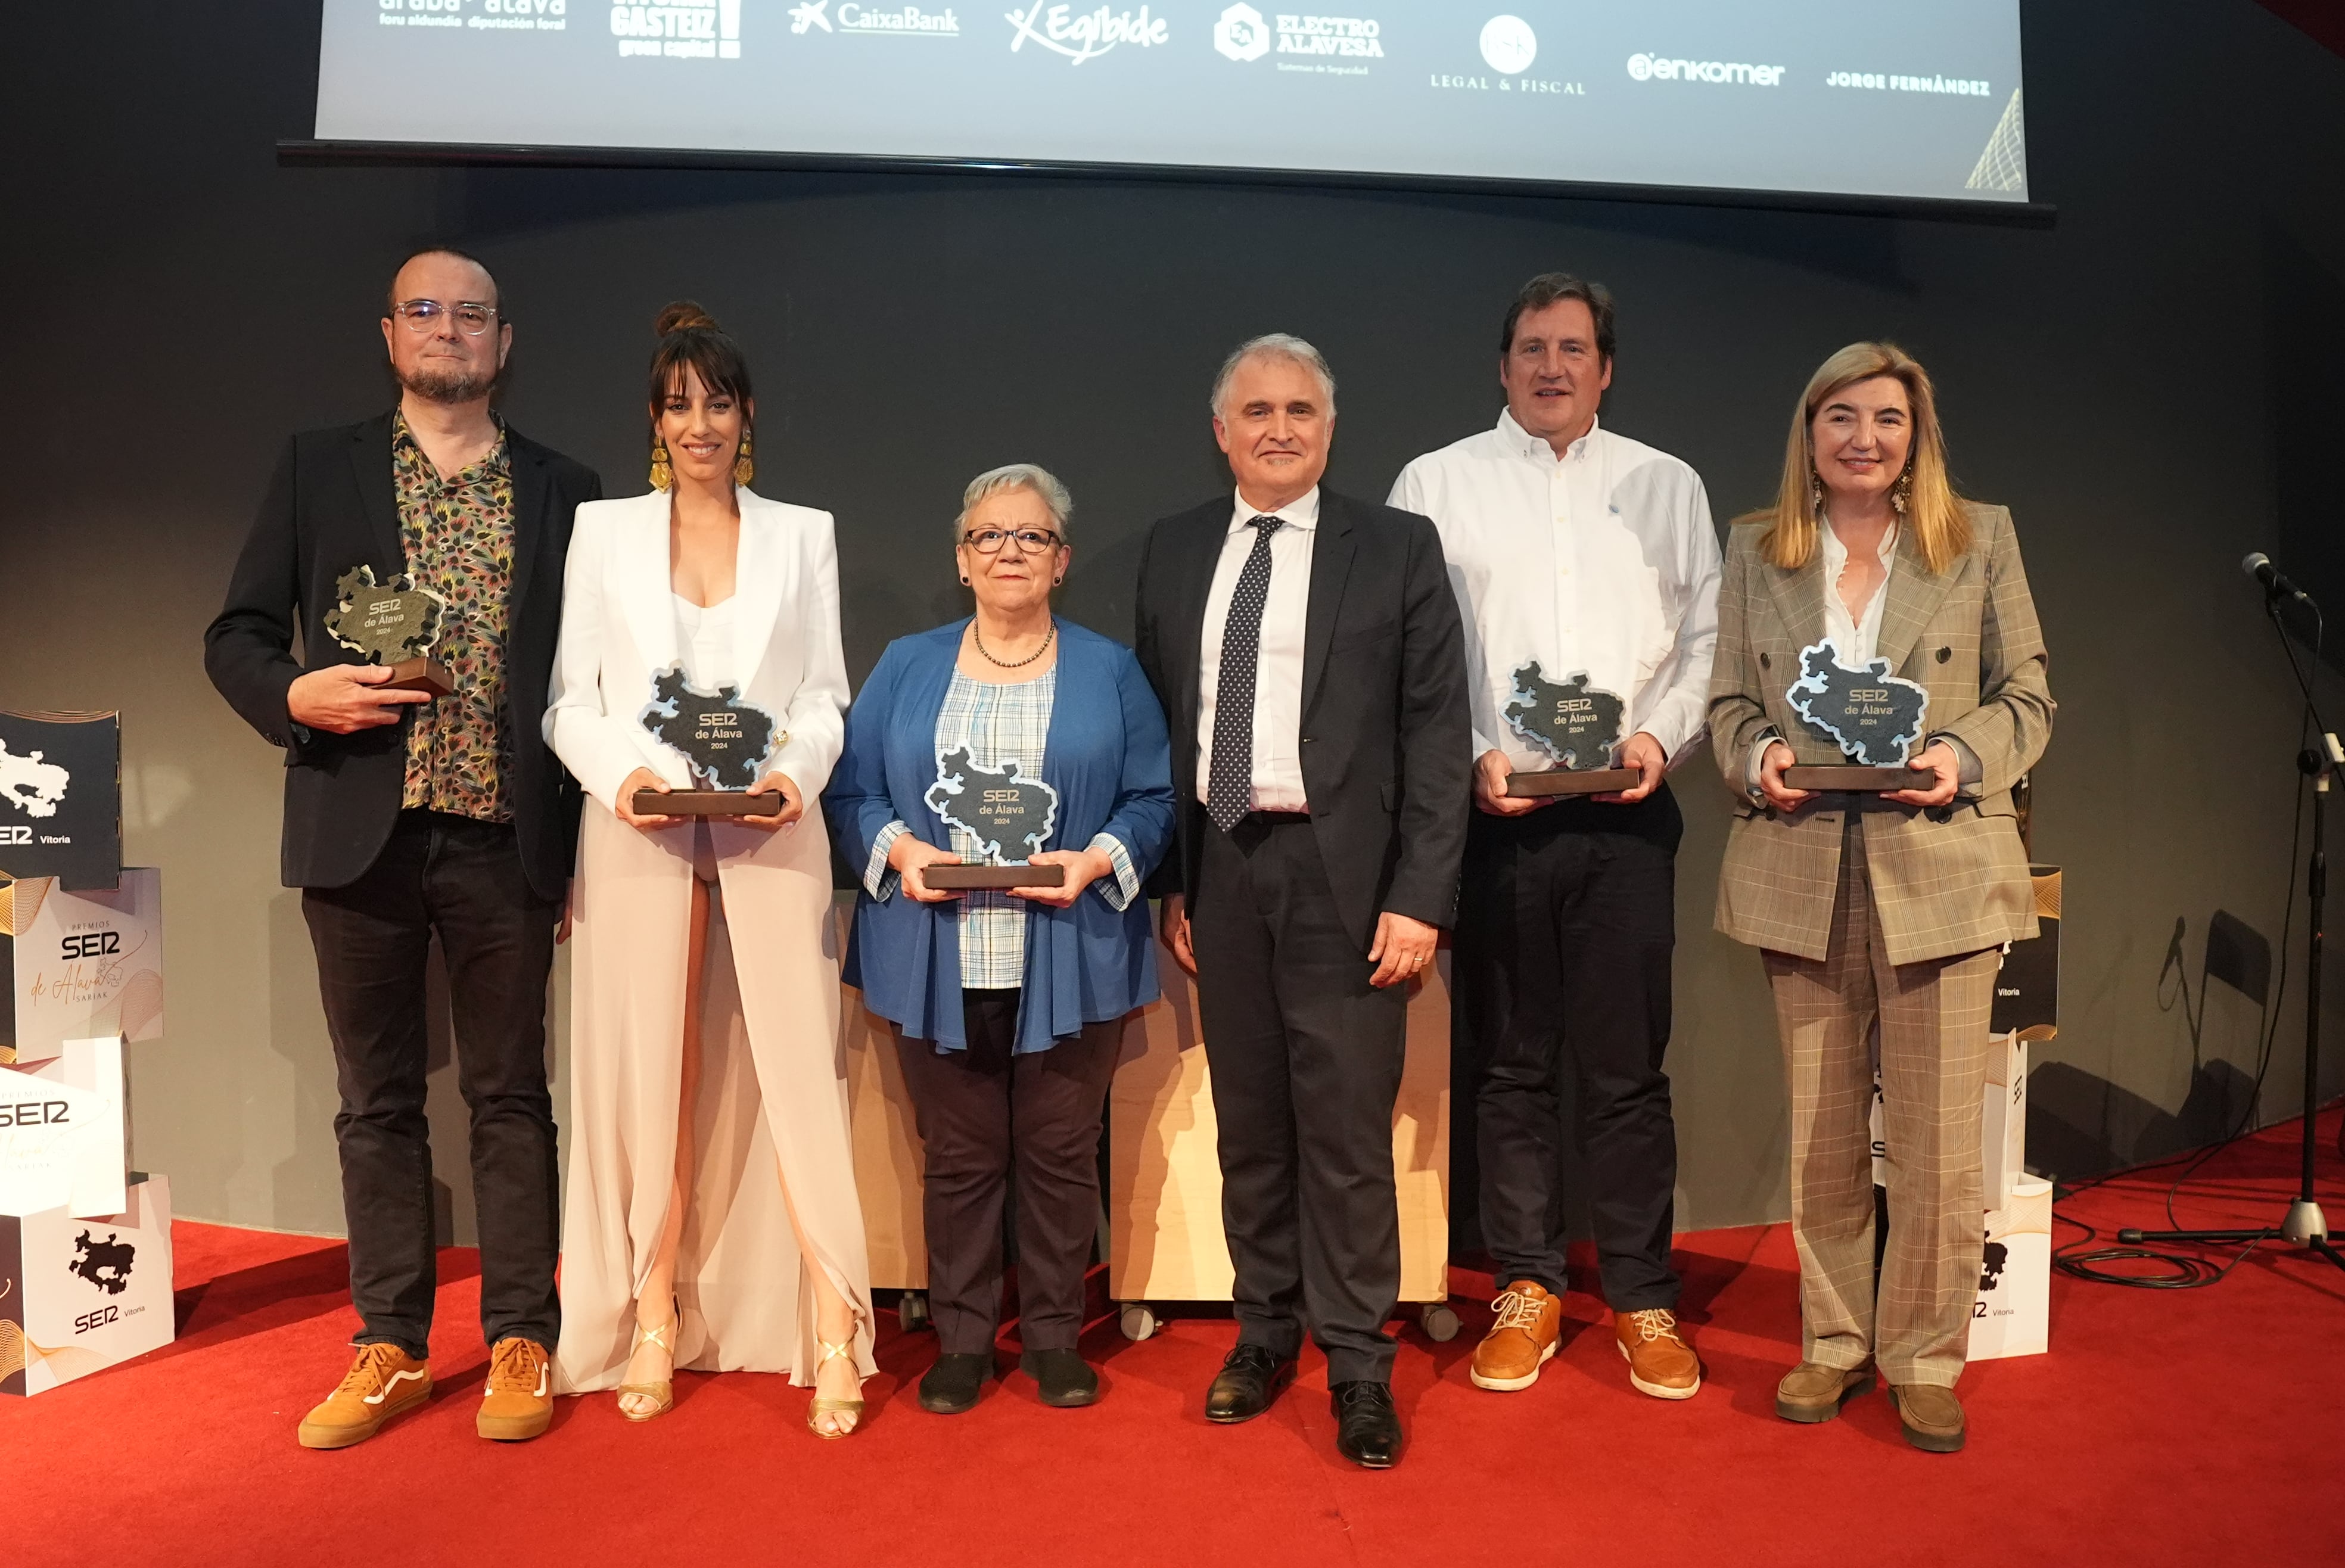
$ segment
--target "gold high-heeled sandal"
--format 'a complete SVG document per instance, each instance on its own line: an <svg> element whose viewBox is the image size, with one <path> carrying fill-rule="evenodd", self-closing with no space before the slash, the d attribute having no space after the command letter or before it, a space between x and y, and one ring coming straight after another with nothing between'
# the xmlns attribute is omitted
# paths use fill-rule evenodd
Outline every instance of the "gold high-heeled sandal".
<svg viewBox="0 0 2345 1568"><path fill-rule="evenodd" d="M843 1439L858 1430L865 1402L862 1399L842 1400L817 1396L810 1400L807 1415L807 1426L817 1436L829 1440ZM851 1330L848 1340L836 1345L817 1336L822 1353L817 1362L817 1376L818 1381L821 1368L833 1359L846 1360L853 1370L852 1350L856 1333ZM822 1418L834 1415L852 1415L857 1418L855 1425L840 1430L824 1430Z"/></svg>
<svg viewBox="0 0 2345 1568"><path fill-rule="evenodd" d="M668 1411L674 1405L672 1377L656 1382L620 1384L616 1391L622 1418L634 1422L648 1421ZM675 1304L669 1323L646 1331L638 1320L630 1350L630 1357L645 1343L655 1344L670 1354L672 1369L675 1351L672 1338L680 1321L680 1304ZM645 1411L631 1410L624 1401L630 1396L653 1400L655 1407Z"/></svg>

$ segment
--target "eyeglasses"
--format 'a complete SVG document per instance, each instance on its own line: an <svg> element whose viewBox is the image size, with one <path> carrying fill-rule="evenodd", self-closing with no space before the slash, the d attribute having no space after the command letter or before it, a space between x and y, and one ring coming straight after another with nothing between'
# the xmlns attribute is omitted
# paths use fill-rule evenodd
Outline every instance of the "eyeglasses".
<svg viewBox="0 0 2345 1568"><path fill-rule="evenodd" d="M1006 542L1014 540L1020 552L1027 555L1040 554L1058 547L1062 541L1059 534L1051 531L1024 530L1010 531L990 529L964 533L963 542L981 554L991 556L1000 553Z"/></svg>
<svg viewBox="0 0 2345 1568"><path fill-rule="evenodd" d="M394 306L391 313L401 319L411 332L421 334L434 330L444 318L452 318L455 326L466 336L478 337L486 331L498 313L494 306L471 301L460 301L451 305L427 298L404 301Z"/></svg>

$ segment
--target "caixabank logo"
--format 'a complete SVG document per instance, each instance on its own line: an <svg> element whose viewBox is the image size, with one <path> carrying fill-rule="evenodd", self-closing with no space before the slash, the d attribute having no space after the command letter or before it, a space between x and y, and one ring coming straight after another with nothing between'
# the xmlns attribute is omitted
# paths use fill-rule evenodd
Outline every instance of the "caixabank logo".
<svg viewBox="0 0 2345 1568"><path fill-rule="evenodd" d="M840 0L834 12L831 0L803 0L789 10L790 32L797 36L814 34L931 38L958 38L961 33L957 11L949 7L939 10L909 4L872 5L859 4L855 0Z"/></svg>
<svg viewBox="0 0 2345 1568"><path fill-rule="evenodd" d="M622 56L680 59L740 59L742 46L742 0L666 0L655 5L616 4L611 7L610 26Z"/></svg>

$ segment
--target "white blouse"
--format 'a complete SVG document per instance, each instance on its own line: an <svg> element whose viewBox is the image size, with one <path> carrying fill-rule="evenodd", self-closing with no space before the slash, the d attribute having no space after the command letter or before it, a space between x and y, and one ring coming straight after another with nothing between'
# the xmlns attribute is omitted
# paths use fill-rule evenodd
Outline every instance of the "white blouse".
<svg viewBox="0 0 2345 1568"><path fill-rule="evenodd" d="M738 683L734 668L734 609L737 595L704 608L680 594L672 594L676 620L677 642L689 685L712 695L723 685Z"/></svg>
<svg viewBox="0 0 2345 1568"><path fill-rule="evenodd" d="M1827 519L1818 531L1822 560L1825 634L1838 648L1840 663L1848 668L1860 668L1875 657L1890 578L1893 572L1901 524L1893 521L1883 531L1879 547L1879 559L1883 570L1883 580L1859 614L1852 614L1840 591L1840 581L1849 562L1851 553Z"/></svg>

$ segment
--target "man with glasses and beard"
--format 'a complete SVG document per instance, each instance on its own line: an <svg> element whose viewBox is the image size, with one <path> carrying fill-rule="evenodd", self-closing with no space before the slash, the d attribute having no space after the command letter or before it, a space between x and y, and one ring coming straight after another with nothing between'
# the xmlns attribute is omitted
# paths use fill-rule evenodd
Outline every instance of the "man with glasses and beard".
<svg viewBox="0 0 2345 1568"><path fill-rule="evenodd" d="M550 1422L549 1351L558 1340L556 1135L545 1073L544 997L572 863L579 797L541 736L574 509L602 493L595 473L513 430L491 407L513 336L494 279L475 258L438 247L410 254L394 277L380 326L401 396L394 410L356 425L302 432L288 441L206 641L207 673L235 710L285 755L282 881L302 890L340 1090L337 1119L358 1352L340 1385L299 1423L302 1446L344 1448L429 1399L435 1239L426 1099L426 957L435 936L443 952L465 1102L481 1247L482 1327L492 1353L476 1429L486 1439L533 1439ZM397 685L388 663L365 663L328 628L351 634L336 606L368 587L385 598L412 584L444 605L429 654L452 678L442 694Z"/></svg>

